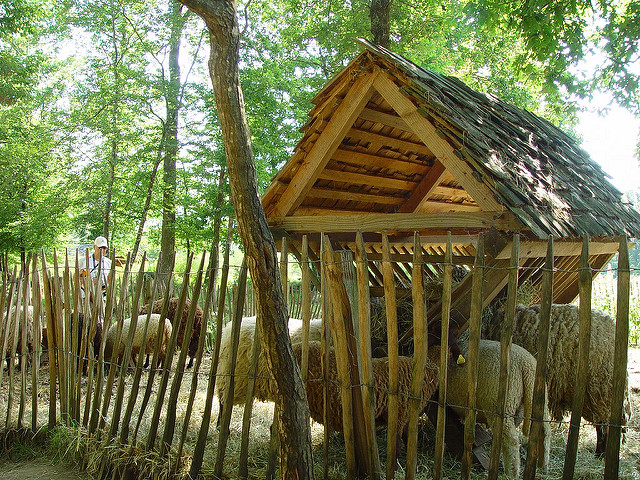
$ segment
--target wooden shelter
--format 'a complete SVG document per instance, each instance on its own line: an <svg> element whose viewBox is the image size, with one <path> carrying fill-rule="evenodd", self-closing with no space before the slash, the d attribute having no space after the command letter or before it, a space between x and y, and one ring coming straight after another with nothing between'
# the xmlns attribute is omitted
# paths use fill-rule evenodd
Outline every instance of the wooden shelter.
<svg viewBox="0 0 640 480"><path fill-rule="evenodd" d="M375 262L380 259L382 232L388 233L394 262L400 262L395 269L397 288L408 288L414 230L420 232L427 276L438 276L443 257L447 231L452 235L455 264L473 265L478 232L485 232L486 246L485 304L495 297L506 284L511 249L511 233L520 233L521 283L528 280L536 288L540 283L548 236L555 237L555 266L553 302L568 303L578 295L577 268L584 234L590 237L590 264L595 276L618 251L619 236L639 237L640 214L621 201L621 193L606 179L607 175L569 135L542 118L498 99L493 95L475 91L456 78L430 72L380 46L359 39L365 49L317 94L301 139L289 160L273 179L261 200L276 238L286 236L291 253L298 254L303 234L308 236L310 249L319 257L319 233L327 233L335 249L353 249L357 231L362 232L367 247L372 295L382 295L382 276ZM471 281L463 281L454 292L454 306L466 317Z"/></svg>

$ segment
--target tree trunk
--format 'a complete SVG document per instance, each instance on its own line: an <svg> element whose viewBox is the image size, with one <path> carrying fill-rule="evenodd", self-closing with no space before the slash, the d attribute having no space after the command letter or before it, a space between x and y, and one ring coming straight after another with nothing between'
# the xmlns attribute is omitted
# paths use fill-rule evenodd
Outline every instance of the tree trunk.
<svg viewBox="0 0 640 480"><path fill-rule="evenodd" d="M180 70L178 62L181 36L184 22L181 12L182 5L172 0L170 49L169 56L169 80L167 86L165 132L164 136L166 140L163 166L164 170L163 178L164 182L163 193L163 215L161 241L161 248L162 254L160 272L165 273L172 271L175 259L176 192L176 163L178 152L178 128L180 77Z"/></svg>
<svg viewBox="0 0 640 480"><path fill-rule="evenodd" d="M207 286L210 281L214 283L214 289L213 298L216 298L215 289L215 284L217 275L220 239L220 233L224 195L223 187L226 176L226 170L225 165L222 165L218 181L218 191L217 202L214 215L213 232L213 236L210 253L209 263L205 280Z"/></svg>
<svg viewBox="0 0 640 480"><path fill-rule="evenodd" d="M262 333L262 347L278 387L277 403L281 412L279 429L281 438L280 477L288 479L308 479L313 478L309 412L305 390L287 331L287 310L278 268L275 245L258 195L257 178L239 78L239 33L234 2L230 0L180 0L187 6L204 19L209 29L211 47L209 65L217 108L222 130L227 159L232 198L237 217L239 231L245 250L245 255L257 293L258 305L257 317L259 328Z"/></svg>
<svg viewBox="0 0 640 480"><path fill-rule="evenodd" d="M145 204L141 213L141 217L132 253L131 258L132 263L135 261L141 241L146 221L152 198L153 188L160 163L162 159L162 146L164 143L161 139L158 154L158 156L152 170L149 180L149 182Z"/></svg>
<svg viewBox="0 0 640 480"><path fill-rule="evenodd" d="M372 0L370 10L371 32L373 36L373 43L380 45L386 48L390 48L390 12L391 0Z"/></svg>

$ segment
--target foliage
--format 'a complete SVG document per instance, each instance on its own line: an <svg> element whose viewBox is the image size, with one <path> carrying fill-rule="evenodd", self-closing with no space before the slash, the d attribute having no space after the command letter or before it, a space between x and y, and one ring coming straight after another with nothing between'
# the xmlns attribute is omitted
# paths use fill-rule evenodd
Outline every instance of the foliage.
<svg viewBox="0 0 640 480"><path fill-rule="evenodd" d="M106 230L120 252L131 249L142 216L154 166L167 150L163 142L166 119L170 4L164 1L80 0L5 0L0 6L0 219L0 250L19 252L71 242L89 241ZM575 117L574 98L602 88L612 92L619 103L637 110L637 44L640 7L637 0L621 1L500 2L493 0L390 3L391 49L430 70L456 76L480 91L487 91L567 127ZM294 149L313 98L325 83L362 50L355 37L370 38L369 2L311 2L304 0L251 0L238 4L241 29L240 66L243 91L252 138L259 188L263 190ZM180 53L181 78L176 210L176 248L194 251L211 248L216 221L233 215L219 124L209 82L206 53L207 33L196 16L187 17ZM150 209L141 248L153 253L158 249L162 218L162 166L150 196ZM597 63L595 74L587 77L582 73L585 59ZM640 266L640 253L632 250L632 264Z"/></svg>
<svg viewBox="0 0 640 480"><path fill-rule="evenodd" d="M603 311L615 318L617 307L617 280L614 275L612 270L608 270L600 275L593 281L592 300L593 307ZM640 339L640 274L634 274L631 278L631 289L629 303L629 340L631 344L639 345Z"/></svg>

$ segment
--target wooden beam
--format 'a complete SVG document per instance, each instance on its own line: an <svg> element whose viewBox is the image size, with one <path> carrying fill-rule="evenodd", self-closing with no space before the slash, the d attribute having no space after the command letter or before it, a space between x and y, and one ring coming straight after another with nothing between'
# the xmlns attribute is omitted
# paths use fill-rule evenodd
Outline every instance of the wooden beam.
<svg viewBox="0 0 640 480"><path fill-rule="evenodd" d="M398 212L401 213L406 213L418 211L424 202L431 194L440 182L446 170L445 166L437 160L413 191L413 192L402 207L401 206Z"/></svg>
<svg viewBox="0 0 640 480"><path fill-rule="evenodd" d="M364 108L360 114L359 118L370 121L376 123L381 123L388 126L399 129L404 131L411 132L411 130L403 119L396 115L391 114L384 112L382 112L368 108Z"/></svg>
<svg viewBox="0 0 640 480"><path fill-rule="evenodd" d="M417 184L417 182L403 180L381 176L377 174L367 174L348 172L340 170L326 169L317 173L316 178L326 180L338 182L355 184L407 191L413 190Z"/></svg>
<svg viewBox="0 0 640 480"><path fill-rule="evenodd" d="M464 189L460 188L451 187L440 185L438 185L434 188L433 193L435 195L441 195L449 197L459 197L468 201L473 201L473 199Z"/></svg>
<svg viewBox="0 0 640 480"><path fill-rule="evenodd" d="M474 177L474 172L468 164L456 155L452 146L438 134L434 125L419 113L416 105L403 94L395 83L384 74L379 74L374 81L374 86L377 90L411 128L414 132L453 175L456 179L481 207L485 211L498 211L503 208L497 201L491 191Z"/></svg>
<svg viewBox="0 0 640 480"><path fill-rule="evenodd" d="M378 74L364 74L357 78L340 104L333 113L331 118L298 169L294 177L281 197L273 212L273 216L282 216L290 214L301 202L313 185L319 173L325 166L364 106L366 105L373 92L371 86Z"/></svg>
<svg viewBox="0 0 640 480"><path fill-rule="evenodd" d="M455 212L453 213L423 213L357 214L333 216L303 216L270 218L269 224L271 228L282 228L288 231L310 232L352 232L359 230L364 232L377 231L392 231L437 230L462 228L473 230L484 230L494 227L500 230L515 231L522 229L522 225L513 214L507 212L499 214L488 212Z"/></svg>
<svg viewBox="0 0 640 480"><path fill-rule="evenodd" d="M367 193L363 193L327 188L314 187L309 192L308 197L328 199L354 201L369 203L374 203L388 205L399 205L406 200L402 197L397 197L389 195L383 195Z"/></svg>
<svg viewBox="0 0 640 480"><path fill-rule="evenodd" d="M369 166L375 168L381 168L398 171L408 175L418 174L422 175L427 167L426 162L418 162L406 160L402 158L395 158L380 154L364 153L346 149L341 146L336 150L332 156L333 160L340 162L348 163L360 166Z"/></svg>
<svg viewBox="0 0 640 480"><path fill-rule="evenodd" d="M377 145L389 147L407 152L412 152L427 155L432 157L434 154L425 144L384 135L366 130L361 130L356 128L352 128L344 135L360 142L370 142Z"/></svg>
<svg viewBox="0 0 640 480"><path fill-rule="evenodd" d="M521 241L521 256L529 258L540 258L545 256L548 240L541 240L537 241L533 240L531 241ZM582 242L578 240L574 241L565 241L559 240L554 242L554 256L558 257L563 256L579 256L582 248ZM591 255L608 254L617 254L619 243L614 241L599 242L591 240L589 244L589 251ZM499 259L510 258L509 246L507 246L494 258Z"/></svg>
<svg viewBox="0 0 640 480"><path fill-rule="evenodd" d="M421 205L418 210L423 213L450 212L478 212L482 211L478 205L474 204L451 202L431 200L423 200Z"/></svg>

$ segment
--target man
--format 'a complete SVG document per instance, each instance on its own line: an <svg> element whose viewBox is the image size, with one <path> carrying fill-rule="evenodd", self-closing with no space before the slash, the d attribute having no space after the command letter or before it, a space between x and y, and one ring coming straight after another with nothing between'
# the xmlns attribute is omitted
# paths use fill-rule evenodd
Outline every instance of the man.
<svg viewBox="0 0 640 480"><path fill-rule="evenodd" d="M78 264L81 280L81 295L84 297L84 291L82 288L83 283L82 279L89 273L94 285L100 280L103 296L106 296L106 289L110 280L111 268L112 262L106 255L108 247L107 240L104 236L97 236L93 245L94 252L89 257L87 266L86 256L81 256ZM98 280L98 274L101 270L101 276Z"/></svg>

